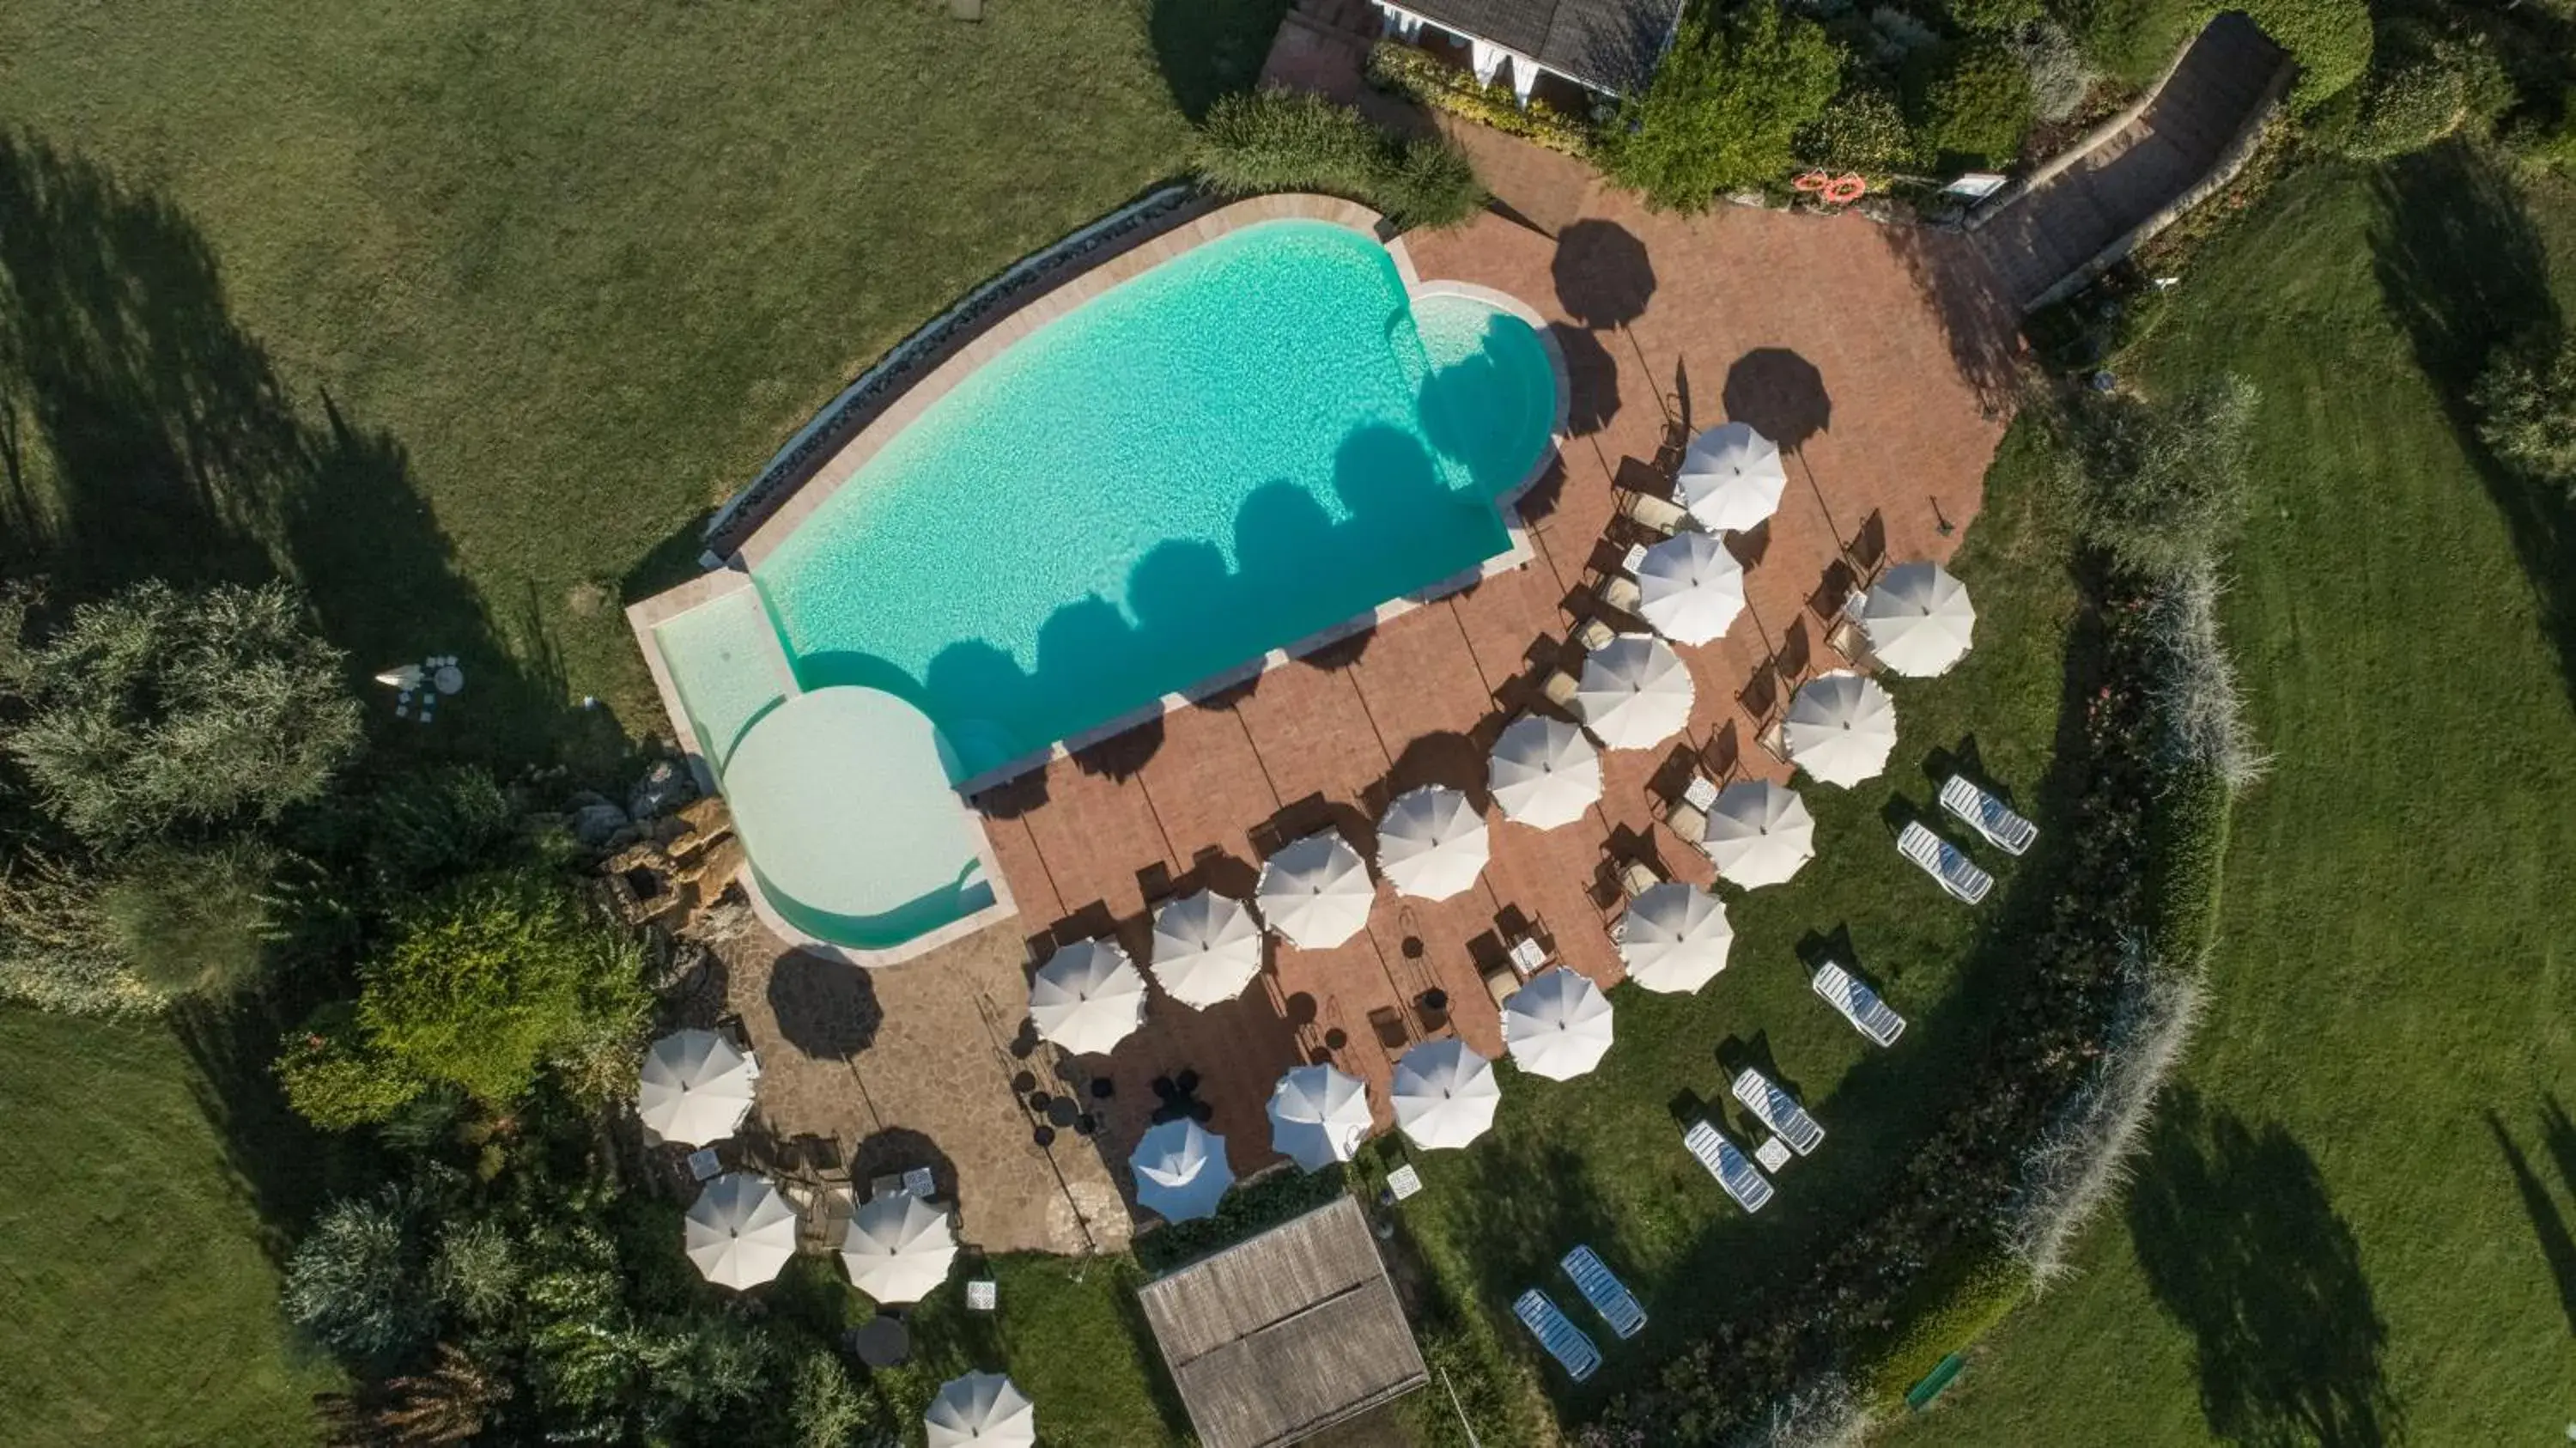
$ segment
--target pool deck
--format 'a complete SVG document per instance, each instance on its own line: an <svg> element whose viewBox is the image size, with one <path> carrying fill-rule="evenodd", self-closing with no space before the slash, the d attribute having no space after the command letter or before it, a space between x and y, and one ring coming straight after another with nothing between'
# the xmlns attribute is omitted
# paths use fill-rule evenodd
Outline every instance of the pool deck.
<svg viewBox="0 0 2576 1448"><path fill-rule="evenodd" d="M1779 682L1834 665L1819 624L1848 544L1893 560L1949 557L1981 502L1981 478L2006 421L2012 322L1954 236L1869 222L1726 207L1697 219L1654 215L1553 154L1481 134L1477 158L1506 204L1553 232L1491 214L1458 231L1405 238L1419 274L1488 286L1543 311L1571 375L1573 438L1522 507L1536 559L976 796L1019 918L875 973L800 959L773 942L731 952L733 1002L764 1046L763 1114L774 1130L860 1137L920 1131L955 1165L968 1238L993 1249L1113 1247L1126 1238L1124 1159L1148 1123L1153 1077L1193 1067L1239 1174L1272 1164L1262 1106L1281 1070L1322 1058L1369 1082L1382 1127L1392 1058L1425 1031L1412 1003L1433 986L1449 993L1455 1031L1477 1051L1500 1054L1499 1020L1479 980L1506 927L1532 921L1572 967L1608 985L1622 975L1602 908L1613 854L1648 854L1679 879L1709 880L1706 859L1657 823L1649 782L1684 763L1667 751L1606 753L1606 798L1586 820L1548 833L1496 821L1492 862L1479 886L1442 903L1381 896L1365 933L1333 951L1279 947L1264 978L1229 1006L1194 1013L1157 997L1144 1027L1109 1056L1066 1061L1022 1033L1025 964L1044 944L1110 930L1140 948L1148 895L1206 883L1248 894L1261 847L1330 823L1368 853L1371 820L1403 788L1441 781L1482 796L1483 748L1565 651L1588 568L1606 557L1614 478L1643 476L1670 428L1746 419L1791 449L1789 490L1773 522L1747 540L1749 615L1719 644L1683 651L1699 690L1686 746L1717 771L1785 780L1790 773L1753 743ZM1099 1106L1102 1130L1036 1147L1025 1098L1032 1087ZM1392 1008L1403 1042L1382 1046L1371 1013ZM1095 1103L1082 1086L1105 1075L1116 1094ZM865 1014L863 1033L833 1027Z"/></svg>

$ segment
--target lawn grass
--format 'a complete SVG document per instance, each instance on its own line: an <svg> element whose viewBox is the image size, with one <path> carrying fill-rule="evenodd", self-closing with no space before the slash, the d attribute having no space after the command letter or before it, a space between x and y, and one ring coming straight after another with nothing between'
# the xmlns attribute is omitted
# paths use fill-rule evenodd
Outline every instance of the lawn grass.
<svg viewBox="0 0 2576 1448"><path fill-rule="evenodd" d="M1619 1043L1594 1073L1565 1084L1515 1076L1491 1134L1463 1152L1408 1153L1393 1137L1372 1148L1381 1167L1409 1153L1426 1187L1398 1210L1420 1257L1453 1298L1479 1306L1524 1363L1535 1351L1508 1315L1512 1299L1532 1284L1576 1305L1555 1260L1576 1243L1590 1243L1642 1296L1651 1322L1641 1338L1612 1346L1602 1372L1576 1390L1550 1365L1541 1375L1545 1390L1578 1420L1609 1394L1634 1384L1769 1282L1810 1271L1825 1247L1878 1199L1948 1108L1963 1064L1980 1056L1997 1002L2010 999L2023 964L1997 937L2049 842L2019 863L1977 850L2002 883L1981 910L1956 905L1893 850L1893 820L1934 816L1935 781L1961 761L2048 822L2043 785L2054 752L2075 600L2062 530L2046 515L2044 460L2027 428L2015 430L1989 478L1987 503L1954 566L1975 592L1978 647L1953 673L1936 680L1889 680L1900 714L1900 745L1886 776L1853 790L1807 785L1802 792L1817 817L1819 856L1789 885L1727 895L1736 938L1728 971L1695 996L1665 996L1624 985L1612 992ZM1804 1099L1830 1133L1825 1146L1780 1173L1778 1198L1756 1218L1740 1212L1680 1145L1683 1122L1713 1108L1742 1142L1763 1136L1726 1091L1734 1066L1755 1063ZM1811 991L1805 961L1826 950L1876 983L1910 1025L1895 1049L1873 1048Z"/></svg>
<svg viewBox="0 0 2576 1448"><path fill-rule="evenodd" d="M2378 170L2328 169L2299 175L2195 266L2133 366L2153 385L2235 369L2261 386L2256 492L2224 617L2275 770L2237 804L2211 971L2212 1009L2123 1205L2079 1246L2078 1277L2005 1325L1935 1410L1891 1437L1897 1444L2282 1442L2471 1444L2557 1441L2576 1411L2576 1126L2576 953L2576 726L2569 650L2576 535L2567 504L2507 479L2461 437L2454 404L2489 340L2576 304L2576 191L2543 181L2522 199L2461 151Z"/></svg>
<svg viewBox="0 0 2576 1448"><path fill-rule="evenodd" d="M0 1008L0 1109L9 1145L0 1162L0 1350L0 1444L273 1448L317 1440L309 1396L335 1385L330 1366L289 1353L276 1303L277 1269L267 1249L278 1240L233 1169L230 1149L198 1100L199 1063L166 1026L105 1024Z"/></svg>

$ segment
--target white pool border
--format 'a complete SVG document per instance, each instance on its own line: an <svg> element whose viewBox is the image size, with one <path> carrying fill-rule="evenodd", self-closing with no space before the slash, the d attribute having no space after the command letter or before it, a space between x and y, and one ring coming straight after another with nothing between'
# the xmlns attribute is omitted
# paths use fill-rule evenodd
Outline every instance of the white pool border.
<svg viewBox="0 0 2576 1448"><path fill-rule="evenodd" d="M1537 334L1552 369L1556 397L1548 444L1519 483L1494 500L1510 546L1476 565L1195 683L1127 713L956 784L961 807L971 815L976 855L994 892L996 903L891 948L869 951L817 939L787 923L768 902L747 858L737 878L765 926L799 950L872 968L903 962L1017 916L1016 903L990 842L974 796L1242 684L1493 577L1525 567L1537 558L1518 504L1557 465L1570 411L1570 381L1562 352L1544 317L1520 299L1488 287L1448 280L1423 281L1401 237L1387 238L1381 214L1355 203L1317 195L1279 194L1218 206L1027 299L909 386L775 508L720 567L628 607L626 614L678 742L701 789L716 792L718 781L679 696L654 630L673 617L754 585L750 572L895 437L967 377L1037 329L1134 277L1233 231L1274 220L1303 219L1337 223L1383 244L1411 297L1447 295L1468 298L1520 318ZM793 692L794 670L773 630L772 639Z"/></svg>

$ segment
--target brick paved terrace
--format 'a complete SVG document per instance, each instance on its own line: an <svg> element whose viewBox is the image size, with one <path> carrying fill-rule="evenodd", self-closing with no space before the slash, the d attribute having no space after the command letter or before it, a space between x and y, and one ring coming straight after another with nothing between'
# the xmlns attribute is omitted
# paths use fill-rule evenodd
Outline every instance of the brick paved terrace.
<svg viewBox="0 0 2576 1448"><path fill-rule="evenodd" d="M1470 141L1507 209L1457 231L1406 239L1422 276L1497 287L1545 313L1571 372L1573 415L1559 465L1525 502L1537 560L977 798L1021 918L871 979L772 949L736 963L732 997L772 1062L763 1111L772 1129L860 1138L897 1129L922 1133L954 1164L968 1237L996 1249L1114 1245L1129 1229L1109 1202L1154 1106L1154 1077L1194 1069L1238 1174L1272 1165L1263 1106L1288 1067L1325 1059L1369 1083L1383 1129L1392 1059L1413 1042L1452 1029L1477 1051L1500 1054L1499 1018L1480 980L1514 931L1540 934L1563 962L1608 986L1622 974L1607 928L1613 860L1642 856L1677 878L1708 882L1706 859L1660 824L1654 797L1695 762L1717 776L1788 778L1754 740L1796 679L1836 664L1819 626L1847 589L1852 559L1948 558L1979 508L1982 476L2002 429L2011 322L1945 233L1731 207L1694 219L1649 214L1563 158L1480 132ZM1492 814L1493 862L1476 888L1440 903L1400 898L1382 886L1367 931L1340 948L1313 952L1274 942L1271 969L1234 1003L1197 1013L1156 996L1144 1027L1108 1056L1062 1061L1023 1031L1026 966L1056 941L1113 931L1142 959L1149 900L1205 884L1248 896L1264 847L1329 824L1371 855L1374 819L1393 795L1426 782L1453 785L1483 804L1484 749L1551 668L1577 660L1568 643L1594 569L1615 558L1613 480L1643 481L1668 438L1730 418L1750 422L1790 452L1790 489L1773 521L1733 544L1748 566L1749 611L1718 644L1685 650L1699 699L1687 737L1660 751L1605 753L1606 797L1578 824L1540 833ZM1099 1131L1037 1147L1025 1101L1032 1087L1097 1108ZM815 1023L863 1012L877 1017L863 1033L836 1032ZM1447 993L1445 1025L1418 1007L1430 990Z"/></svg>

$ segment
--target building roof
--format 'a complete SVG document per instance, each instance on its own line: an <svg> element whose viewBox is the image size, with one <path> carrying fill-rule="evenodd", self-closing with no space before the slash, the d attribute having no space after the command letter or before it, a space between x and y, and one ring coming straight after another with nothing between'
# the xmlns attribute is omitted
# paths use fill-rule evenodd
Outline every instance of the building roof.
<svg viewBox="0 0 2576 1448"><path fill-rule="evenodd" d="M1200 1262L1167 1275L1139 1289L1140 1301L1204 1448L1279 1448L1367 1411L1427 1382L1425 1365L1358 1204L1347 1196Z"/></svg>
<svg viewBox="0 0 2576 1448"><path fill-rule="evenodd" d="M1683 0L1394 0L1401 8L1444 28L1482 39L1533 59L1544 67L1603 90L1624 91L1641 84L1650 74L1677 21Z"/></svg>

